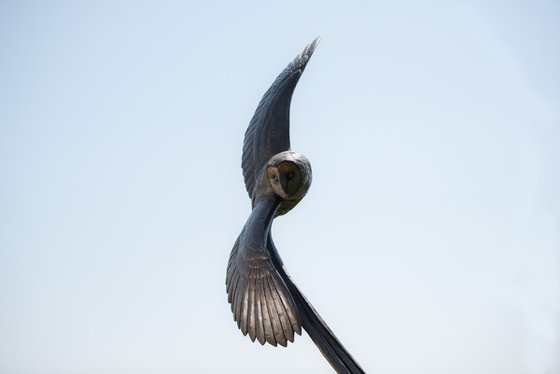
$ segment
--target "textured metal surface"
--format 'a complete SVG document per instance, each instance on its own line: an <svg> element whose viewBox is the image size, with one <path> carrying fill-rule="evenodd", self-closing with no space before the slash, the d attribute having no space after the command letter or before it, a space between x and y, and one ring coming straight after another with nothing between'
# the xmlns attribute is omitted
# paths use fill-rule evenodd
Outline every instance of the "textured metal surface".
<svg viewBox="0 0 560 374"><path fill-rule="evenodd" d="M319 37L298 55L282 72L263 96L246 131L244 140L242 162L243 175L248 193L252 199L254 186L259 173L266 162L273 156L279 153L290 149L289 124L290 105L293 92L305 68L319 41Z"/></svg>
<svg viewBox="0 0 560 374"><path fill-rule="evenodd" d="M335 370L340 373L364 373L361 368L339 341L292 280L286 270L271 237L270 230L274 218L291 210L305 195L311 183L312 177L311 165L303 155L290 150L289 127L289 113L291 98L298 81L320 39L316 39L286 67L262 98L245 134L242 161L243 174L247 190L251 199L253 209L231 252L227 270L226 288L234 319L244 335L248 334L252 341L284 346L293 341L296 334L301 334L302 326Z"/></svg>

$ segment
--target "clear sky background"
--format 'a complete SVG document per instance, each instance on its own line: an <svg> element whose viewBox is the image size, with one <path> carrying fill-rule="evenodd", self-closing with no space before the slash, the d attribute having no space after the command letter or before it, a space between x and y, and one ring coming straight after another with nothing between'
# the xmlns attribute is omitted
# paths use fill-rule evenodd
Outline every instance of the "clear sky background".
<svg viewBox="0 0 560 374"><path fill-rule="evenodd" d="M274 223L274 239L290 273L339 338L369 373L560 374L560 4L556 1L355 1L196 1L0 2L0 373L36 374L80 373L329 373L330 367L305 333L286 349L251 343L236 327L226 299L225 272L229 251L251 210L240 169L243 134L261 96L284 67L319 34L323 39L300 81L292 102L292 148L308 156L314 169L313 186L298 207Z"/></svg>

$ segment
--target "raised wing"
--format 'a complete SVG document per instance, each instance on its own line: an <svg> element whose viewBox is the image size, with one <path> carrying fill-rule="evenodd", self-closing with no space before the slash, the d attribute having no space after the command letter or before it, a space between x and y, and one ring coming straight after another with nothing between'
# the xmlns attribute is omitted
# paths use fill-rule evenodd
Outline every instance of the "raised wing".
<svg viewBox="0 0 560 374"><path fill-rule="evenodd" d="M242 170L247 191L251 199L256 178L264 165L273 155L290 149L289 124L289 114L292 95L299 79L319 42L319 37L309 45L286 67L263 96L247 129L245 134L242 159Z"/></svg>
<svg viewBox="0 0 560 374"><path fill-rule="evenodd" d="M254 208L232 250L229 260L226 281L226 287L234 318L244 335L248 334L253 342L256 338L262 344L267 342L275 346L279 344L286 347L288 341L294 342L294 332L301 335L301 323L298 310L290 293L284 281L274 266L266 244L274 214L280 203L279 199L273 195L260 200Z"/></svg>

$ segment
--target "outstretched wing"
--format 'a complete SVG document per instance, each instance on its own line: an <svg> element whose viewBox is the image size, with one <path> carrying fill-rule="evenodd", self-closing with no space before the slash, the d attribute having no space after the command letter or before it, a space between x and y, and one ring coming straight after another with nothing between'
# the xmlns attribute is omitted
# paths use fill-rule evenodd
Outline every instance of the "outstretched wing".
<svg viewBox="0 0 560 374"><path fill-rule="evenodd" d="M266 162L274 155L290 149L289 126L289 114L292 95L299 79L319 42L319 37L309 45L286 67L263 96L247 129L245 134L242 159L242 167L245 184L249 197L252 197L256 177Z"/></svg>
<svg viewBox="0 0 560 374"><path fill-rule="evenodd" d="M275 346L279 344L286 347L288 341L294 342L294 332L301 335L301 323L299 314L292 297L284 281L274 266L266 244L274 214L280 202L277 197L271 196L259 201L252 212L233 248L229 260L226 281L228 300L231 305L235 320L244 335L248 334L253 342L256 338L262 344L267 342Z"/></svg>

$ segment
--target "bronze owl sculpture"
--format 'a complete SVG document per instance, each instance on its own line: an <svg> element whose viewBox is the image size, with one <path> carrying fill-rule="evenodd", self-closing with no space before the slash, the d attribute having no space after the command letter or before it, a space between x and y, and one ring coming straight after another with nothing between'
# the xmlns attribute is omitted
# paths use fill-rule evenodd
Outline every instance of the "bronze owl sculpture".
<svg viewBox="0 0 560 374"><path fill-rule="evenodd" d="M340 342L291 279L286 270L271 237L271 227L273 219L290 211L307 194L312 178L311 165L305 156L290 150L289 117L291 98L300 77L319 42L318 37L283 70L262 98L245 133L242 158L242 168L246 188L252 203L252 211L232 249L227 269L226 288L234 319L244 335L249 334L252 341L258 340L262 344L268 344L286 346L288 341L293 342L295 334L300 334L303 327L328 361L338 373L365 373Z"/></svg>

